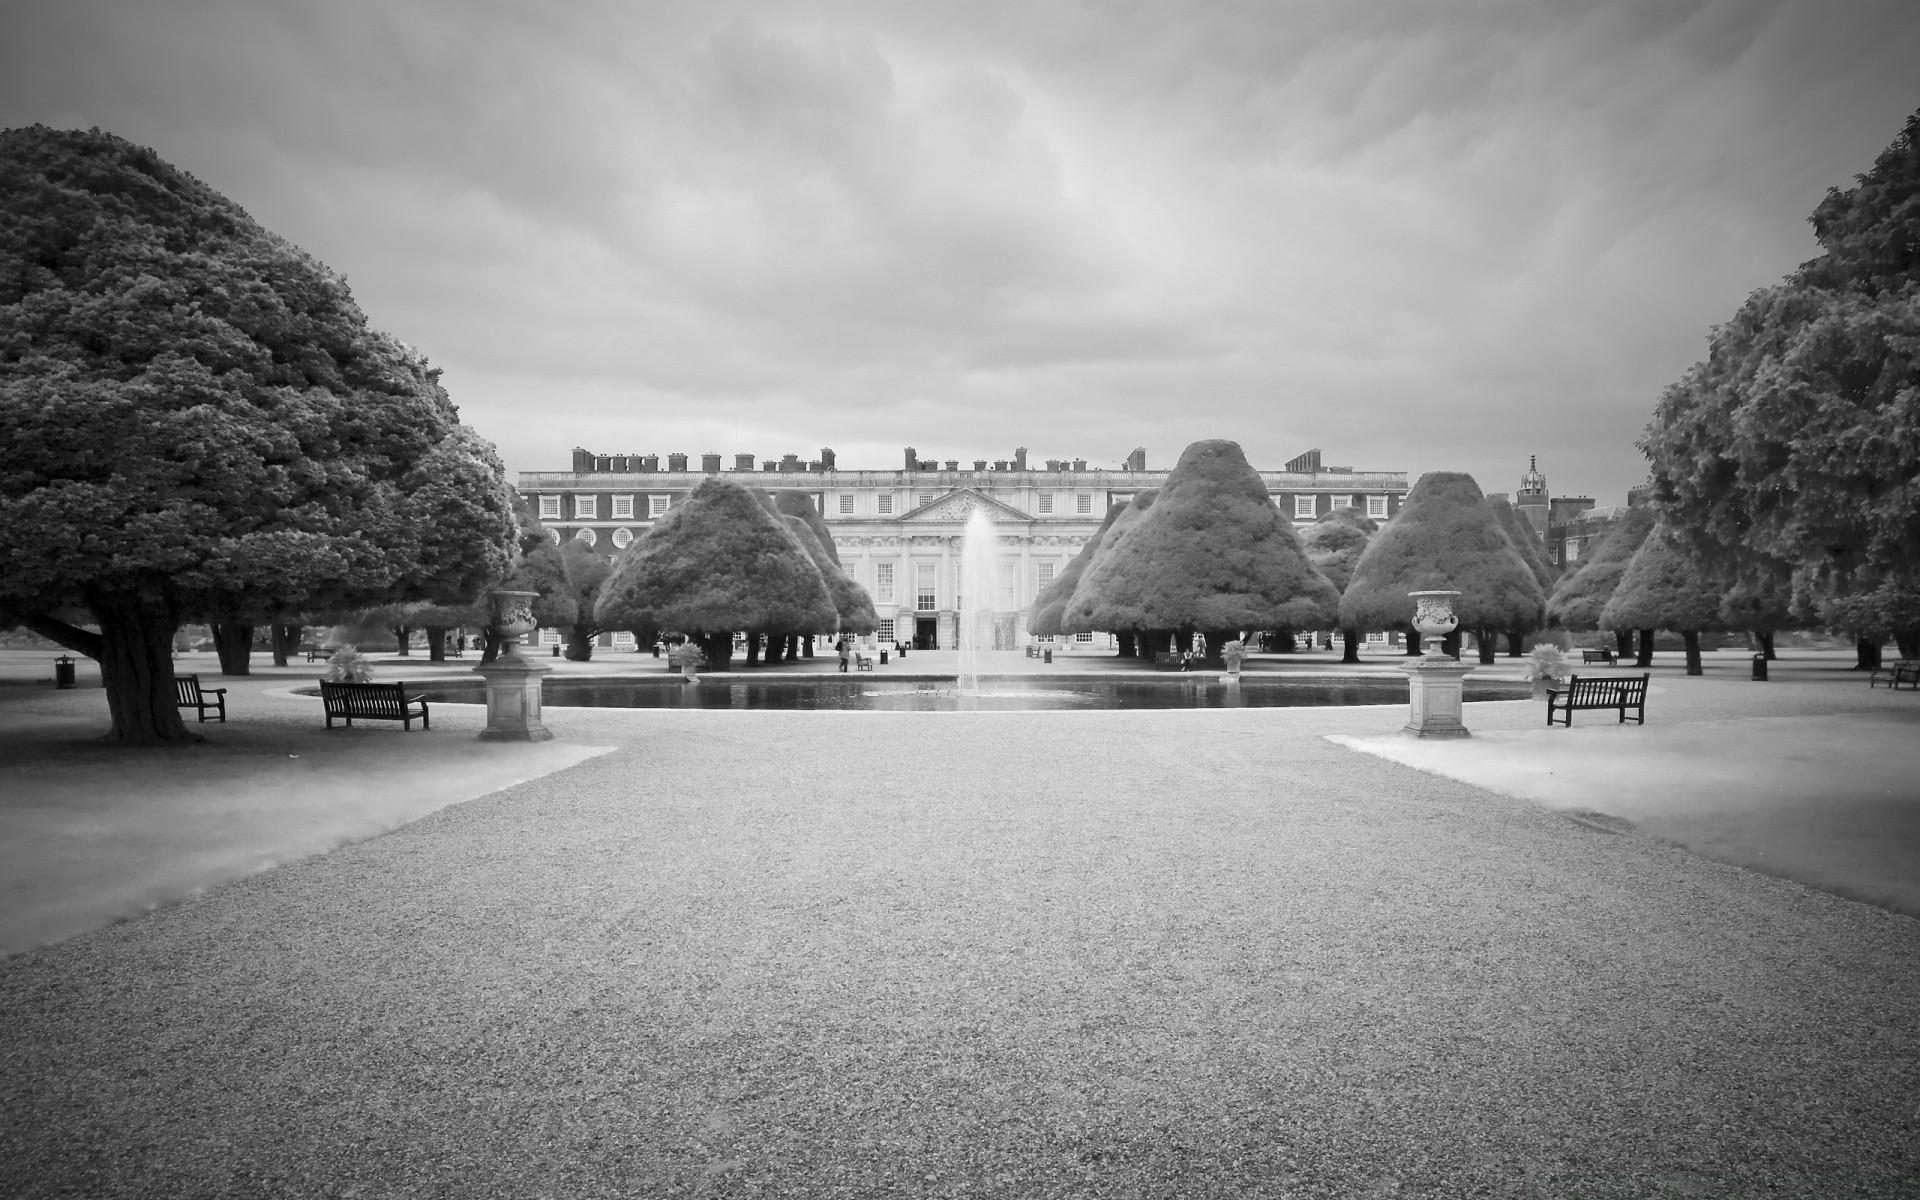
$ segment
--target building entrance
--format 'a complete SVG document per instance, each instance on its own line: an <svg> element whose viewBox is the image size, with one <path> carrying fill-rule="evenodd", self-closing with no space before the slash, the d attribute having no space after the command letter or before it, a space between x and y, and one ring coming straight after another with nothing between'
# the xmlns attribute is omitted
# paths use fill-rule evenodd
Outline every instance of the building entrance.
<svg viewBox="0 0 1920 1200"><path fill-rule="evenodd" d="M918 617L915 621L913 648L917 650L938 650L937 627L937 619L932 617Z"/></svg>

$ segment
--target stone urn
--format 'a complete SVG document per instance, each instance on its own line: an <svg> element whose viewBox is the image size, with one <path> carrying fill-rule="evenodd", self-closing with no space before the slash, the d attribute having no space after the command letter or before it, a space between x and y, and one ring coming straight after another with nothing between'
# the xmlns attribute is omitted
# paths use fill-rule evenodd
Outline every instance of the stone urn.
<svg viewBox="0 0 1920 1200"><path fill-rule="evenodd" d="M490 607L490 628L499 642L498 658L520 658L519 639L537 629L537 621L532 612L532 603L539 595L535 591L497 590L489 593Z"/></svg>
<svg viewBox="0 0 1920 1200"><path fill-rule="evenodd" d="M1462 594L1456 590L1428 590L1407 593L1416 603L1416 609L1412 622L1414 628L1424 636L1437 642L1454 632L1458 627L1460 618L1452 611L1453 599Z"/></svg>

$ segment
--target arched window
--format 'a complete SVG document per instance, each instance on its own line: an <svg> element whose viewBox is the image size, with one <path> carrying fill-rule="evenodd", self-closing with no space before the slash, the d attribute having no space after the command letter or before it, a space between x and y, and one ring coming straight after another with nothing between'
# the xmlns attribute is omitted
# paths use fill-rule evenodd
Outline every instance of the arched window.
<svg viewBox="0 0 1920 1200"><path fill-rule="evenodd" d="M576 533L575 538L579 541L590 547L597 543L597 536L594 530L590 528L583 528Z"/></svg>
<svg viewBox="0 0 1920 1200"><path fill-rule="evenodd" d="M562 540L560 532L556 529L548 528L547 533L552 543L557 546L561 544Z"/></svg>
<svg viewBox="0 0 1920 1200"><path fill-rule="evenodd" d="M633 541L633 534L631 530L626 528L620 528L613 533L612 538L613 543L616 547L624 549Z"/></svg>

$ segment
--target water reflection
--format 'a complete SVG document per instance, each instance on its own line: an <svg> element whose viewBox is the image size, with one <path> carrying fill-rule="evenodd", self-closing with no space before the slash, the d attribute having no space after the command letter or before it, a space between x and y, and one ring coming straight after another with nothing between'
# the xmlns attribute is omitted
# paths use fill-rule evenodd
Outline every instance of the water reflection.
<svg viewBox="0 0 1920 1200"><path fill-rule="evenodd" d="M548 679L542 691L545 705L585 707L774 710L993 711L1238 708L1404 704L1408 698L1408 683L1399 679L1265 680L1225 684L1207 677L1166 680L982 680L978 692L963 692L951 681L798 680L786 679L755 681L708 676L695 685L675 679L655 680ZM1527 698L1526 683L1468 680L1465 697L1468 702ZM483 703L483 693L477 685L435 685L421 690L431 703Z"/></svg>

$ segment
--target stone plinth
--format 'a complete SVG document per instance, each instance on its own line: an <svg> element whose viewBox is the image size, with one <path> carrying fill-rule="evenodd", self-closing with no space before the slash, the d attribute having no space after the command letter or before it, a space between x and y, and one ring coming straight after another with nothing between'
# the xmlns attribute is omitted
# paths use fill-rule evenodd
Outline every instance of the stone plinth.
<svg viewBox="0 0 1920 1200"><path fill-rule="evenodd" d="M523 658L516 653L504 653L493 663L475 667L474 671L486 680L488 726L478 735L483 741L545 741L554 737L541 720L541 682L544 675L551 672L551 667Z"/></svg>
<svg viewBox="0 0 1920 1200"><path fill-rule="evenodd" d="M1415 737L1442 738L1458 738L1470 736L1463 719L1463 679L1476 665L1462 663L1446 655L1430 654L1400 666L1410 677L1410 718L1402 732Z"/></svg>

